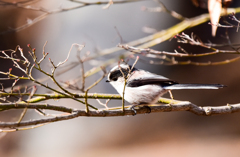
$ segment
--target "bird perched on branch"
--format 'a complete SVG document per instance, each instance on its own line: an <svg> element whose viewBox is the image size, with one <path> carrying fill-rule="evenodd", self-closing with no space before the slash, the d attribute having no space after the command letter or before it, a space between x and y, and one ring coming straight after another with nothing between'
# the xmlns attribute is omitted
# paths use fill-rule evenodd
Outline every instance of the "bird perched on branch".
<svg viewBox="0 0 240 157"><path fill-rule="evenodd" d="M106 82L108 82L117 90L119 94L123 97L123 93L125 93L124 95L124 99L130 103L133 104L131 108L135 113L136 115L136 110L133 108L139 105L145 105L155 103L159 100L160 97L169 91L173 90L186 89L218 89L224 87L224 85L218 84L180 84L177 82L160 75L154 74L144 70L138 69L130 65L126 64L121 64L112 68L109 73Z"/></svg>

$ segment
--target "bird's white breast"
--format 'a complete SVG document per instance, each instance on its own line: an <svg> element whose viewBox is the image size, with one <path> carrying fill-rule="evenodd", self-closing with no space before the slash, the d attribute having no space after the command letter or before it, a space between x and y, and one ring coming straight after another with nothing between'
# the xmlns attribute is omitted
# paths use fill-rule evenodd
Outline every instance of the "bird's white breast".
<svg viewBox="0 0 240 157"><path fill-rule="evenodd" d="M167 91L168 90L163 90L161 86L157 85L142 85L144 86L134 87L130 87L126 86L125 88L124 95L124 99L130 103L133 104L145 104L154 103L158 101L159 97L166 93ZM110 82L112 85L118 92L121 96L123 96L124 84L124 79L116 81L113 82Z"/></svg>

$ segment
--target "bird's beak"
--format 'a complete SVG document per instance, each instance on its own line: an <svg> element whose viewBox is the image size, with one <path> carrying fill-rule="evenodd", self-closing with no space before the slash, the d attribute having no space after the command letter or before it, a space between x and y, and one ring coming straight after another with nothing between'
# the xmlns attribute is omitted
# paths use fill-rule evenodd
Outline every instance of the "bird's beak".
<svg viewBox="0 0 240 157"><path fill-rule="evenodd" d="M106 82L111 82L108 80L106 80Z"/></svg>

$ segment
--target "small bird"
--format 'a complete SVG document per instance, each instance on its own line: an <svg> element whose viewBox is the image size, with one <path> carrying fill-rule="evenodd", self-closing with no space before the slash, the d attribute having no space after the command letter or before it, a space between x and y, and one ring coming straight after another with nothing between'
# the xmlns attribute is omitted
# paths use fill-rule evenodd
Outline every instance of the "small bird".
<svg viewBox="0 0 240 157"><path fill-rule="evenodd" d="M121 64L112 68L109 73L106 82L109 82L117 91L122 97L123 95L124 86L125 86L124 97L125 100L132 104L131 108L134 112L136 115L136 110L133 108L139 105L145 105L155 103L159 100L160 97L169 91L173 90L186 89L218 89L224 87L224 85L218 84L180 84L177 82L169 79L163 76L152 73L149 72L144 70L138 69L130 65L126 64ZM125 85L125 81L126 79L126 83Z"/></svg>

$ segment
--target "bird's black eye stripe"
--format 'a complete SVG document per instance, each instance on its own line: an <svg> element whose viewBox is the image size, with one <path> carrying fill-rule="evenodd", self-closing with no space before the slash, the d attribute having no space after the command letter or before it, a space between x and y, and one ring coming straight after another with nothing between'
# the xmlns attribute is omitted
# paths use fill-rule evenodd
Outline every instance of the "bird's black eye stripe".
<svg viewBox="0 0 240 157"><path fill-rule="evenodd" d="M123 77L123 73L125 77L127 77L130 71L131 67L130 65L129 68L130 69L123 69L122 67L121 72L119 69L111 72L111 74L109 76L109 80L112 81L117 81L119 77ZM133 68L131 72L137 69Z"/></svg>
<svg viewBox="0 0 240 157"><path fill-rule="evenodd" d="M113 81L117 81L119 77L123 77L123 73L125 77L128 75L129 71L125 69L122 69L122 72L119 70L114 71L110 74L109 79Z"/></svg>

